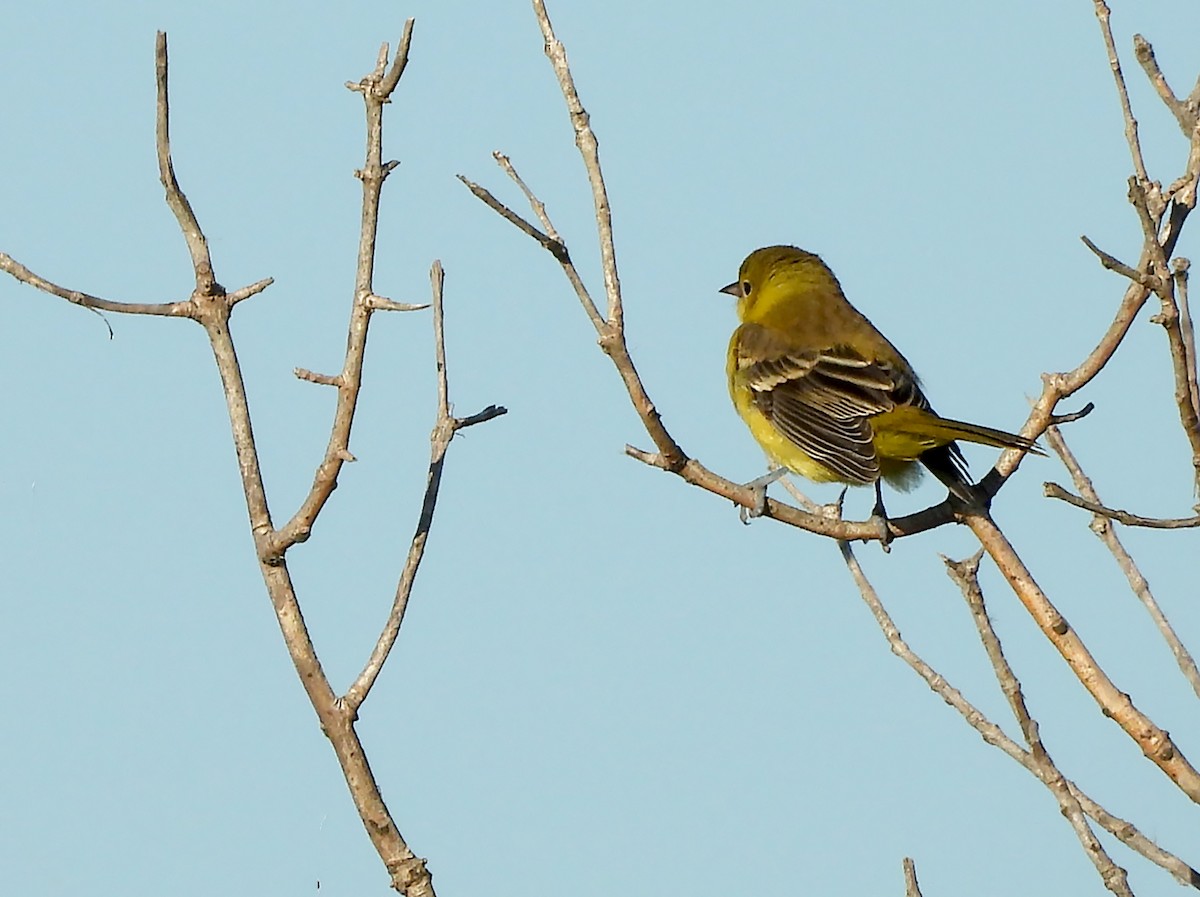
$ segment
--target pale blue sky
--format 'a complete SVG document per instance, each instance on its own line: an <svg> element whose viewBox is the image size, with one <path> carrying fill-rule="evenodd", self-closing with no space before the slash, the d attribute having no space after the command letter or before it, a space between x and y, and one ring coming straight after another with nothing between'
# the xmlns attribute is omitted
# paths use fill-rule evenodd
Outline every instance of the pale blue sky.
<svg viewBox="0 0 1200 897"><path fill-rule="evenodd" d="M411 0L407 4L71 3L7 5L0 80L6 103L0 248L54 281L119 300L184 299L193 278L156 176L153 141L153 32L169 31L175 168L208 234L220 281L231 288L271 275L277 283L234 315L273 511L285 519L306 490L327 438L332 393L292 378L295 365L332 372L341 361L358 223L362 103L341 85L363 75L410 14L417 19L411 63L387 117L385 154L403 163L387 184L376 288L396 300L423 301L432 259L444 260L452 396L462 414L499 402L511 413L454 441L432 540L397 650L362 714L361 733L402 832L431 866L439 894L902 894L901 857L913 855L927 896L1100 893L1102 888L1048 792L974 733L890 653L828 541L764 521L743 528L730 505L624 457L622 445L649 443L555 262L454 181L459 172L518 202L489 153L504 150L542 198L597 291L590 195L529 3ZM734 312L717 292L756 245L789 241L824 255L855 302L908 354L943 413L1016 429L1044 371L1073 367L1104 329L1124 283L1100 270L1078 235L1134 261L1141 235L1124 193L1130 162L1092 3L842 3L550 2L599 139L614 210L630 344L654 401L683 448L734 480L760 474L763 459L729 407L721 366ZM387 882L285 653L254 560L219 387L201 330L190 322L114 317L115 341L95 316L2 278L3 465L0 481L0 674L9 685L7 733L0 746L6 816L0 867L11 894L177 895L383 894ZM311 540L289 555L307 617L335 689L357 673L382 622L417 513L435 404L429 317L415 314L375 319L351 465ZM1195 700L1080 512L1040 498L1043 479L1067 480L1056 460L1033 460L997 500L996 514L1042 583L1120 686L1197 759ZM1095 797L1176 852L1195 844L1195 810L1097 709L985 562L991 608L1053 756ZM1190 513L1190 462L1175 420L1163 335L1144 316L1108 372L1068 407L1099 406L1067 434L1108 503L1166 517ZM906 638L996 721L1015 733L940 553L959 558L974 550L969 532L946 528L861 556ZM1198 71L1188 0L1114 0L1114 20L1154 176L1174 179L1187 147L1130 58L1130 34L1143 31L1177 90L1187 93ZM1200 633L1191 533L1122 533L1186 640ZM1107 840L1140 897L1180 893L1167 875ZM889 506L898 514L940 497L932 485ZM857 491L848 511L865 516L871 496ZM994 453L968 450L977 475Z"/></svg>

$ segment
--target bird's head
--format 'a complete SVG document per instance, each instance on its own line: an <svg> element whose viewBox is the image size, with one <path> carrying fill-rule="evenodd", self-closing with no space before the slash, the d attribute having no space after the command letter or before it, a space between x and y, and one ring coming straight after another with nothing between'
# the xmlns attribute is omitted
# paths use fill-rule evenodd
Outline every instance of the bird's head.
<svg viewBox="0 0 1200 897"><path fill-rule="evenodd" d="M737 312L740 321L759 320L778 304L801 299L815 291L826 292L831 288L840 292L836 279L830 270L817 255L792 246L772 246L754 250L741 264L737 280L719 290L737 298Z"/></svg>

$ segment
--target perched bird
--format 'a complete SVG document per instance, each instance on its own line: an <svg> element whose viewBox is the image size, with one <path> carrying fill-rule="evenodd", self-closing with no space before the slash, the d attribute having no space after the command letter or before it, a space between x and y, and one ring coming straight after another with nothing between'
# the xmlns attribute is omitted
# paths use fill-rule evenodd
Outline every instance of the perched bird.
<svg viewBox="0 0 1200 897"><path fill-rule="evenodd" d="M876 514L886 519L879 485L881 478L904 492L916 485L925 466L958 498L970 505L978 502L956 440L1043 454L1031 439L995 429L938 416L923 393L916 373L901 353L846 299L837 278L817 255L791 246L773 246L756 250L742 262L737 280L720 290L736 297L739 325L732 335L727 356L728 385L734 405L763 449L781 469L754 483L758 487L788 470L814 481L876 486Z"/></svg>

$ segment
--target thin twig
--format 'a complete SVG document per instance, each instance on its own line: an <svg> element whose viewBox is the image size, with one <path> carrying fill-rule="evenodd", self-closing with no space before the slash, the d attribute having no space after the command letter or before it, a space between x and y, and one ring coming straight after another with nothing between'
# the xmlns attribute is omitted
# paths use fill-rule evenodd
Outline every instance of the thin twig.
<svg viewBox="0 0 1200 897"><path fill-rule="evenodd" d="M395 301L373 294L365 298L365 304L373 311L384 311L405 312L426 310L431 306L427 303L403 303Z"/></svg>
<svg viewBox="0 0 1200 897"><path fill-rule="evenodd" d="M1106 514L1094 517L1090 527L1112 553L1135 595L1143 605L1169 647L1182 673L1200 698L1200 672L1192 656L1157 603L1145 578L1134 560L1125 548ZM1077 489L1099 508L1099 497L1090 479L1085 473L1059 430L1051 428L1046 435L1049 444L1066 466Z"/></svg>
<svg viewBox="0 0 1200 897"><path fill-rule="evenodd" d="M616 260L610 206L600 164L597 139L590 125L590 119L580 100L568 64L565 48L555 35L543 0L533 0L533 7L545 42L544 49L557 77L576 137L576 143L585 166L592 193L605 289L608 300L607 322L617 331L623 332L623 313L620 284Z"/></svg>
<svg viewBox="0 0 1200 897"><path fill-rule="evenodd" d="M903 870L905 881L906 897L922 897L916 874L915 863L911 858L905 857L903 860Z"/></svg>
<svg viewBox="0 0 1200 897"><path fill-rule="evenodd" d="M497 164L505 171L523 193L530 205L532 210L550 237L561 245L562 241L558 232L549 218L544 204L531 190L517 172L508 156L498 151L494 151L492 155Z"/></svg>
<svg viewBox="0 0 1200 897"><path fill-rule="evenodd" d="M1080 239L1099 259L1103 267L1116 272L1151 291L1158 289L1162 282L1154 275L1133 268L1101 249L1084 234Z"/></svg>
<svg viewBox="0 0 1200 897"><path fill-rule="evenodd" d="M328 375L314 372L305 368L298 367L293 369L293 374L299 379L316 384L329 386L340 387L342 384L342 379L340 375Z"/></svg>
<svg viewBox="0 0 1200 897"><path fill-rule="evenodd" d="M1146 185L1135 177L1130 177L1127 182L1128 186L1127 198L1137 214L1143 231L1143 244L1150 252L1150 269L1154 274L1157 285L1151 288L1161 293L1169 279L1167 257L1159 240L1159 231L1164 207L1157 184L1152 185L1154 192L1153 198L1148 191ZM1156 205L1151 208L1152 201Z"/></svg>
<svg viewBox="0 0 1200 897"><path fill-rule="evenodd" d="M1193 356L1190 352L1181 327L1181 314L1174 297L1175 279L1170 279L1158 293L1160 300L1160 311L1150 319L1161 325L1166 332L1174 382L1174 396L1181 426L1192 450L1193 480L1193 494L1200 494L1200 414L1194 388L1197 376Z"/></svg>
<svg viewBox="0 0 1200 897"><path fill-rule="evenodd" d="M1096 502L1081 498L1071 493L1058 484L1046 481L1043 485L1043 492L1046 497L1057 499L1095 514L1126 525L1162 529L1194 528L1200 526L1200 515L1184 518L1153 518L1141 516L1119 509L1108 508Z"/></svg>
<svg viewBox="0 0 1200 897"><path fill-rule="evenodd" d="M1019 680L1004 654L1001 643L992 623L978 578L979 563L983 553L982 548L965 561L954 561L942 555L950 577L959 587L965 599L994 673L1019 725L1033 760L1039 767L1038 777L1059 802L1062 815L1068 820L1085 853L1093 863L1106 887L1115 894L1132 897L1125 870L1113 861L1089 825L1080 802L1072 792L1066 779L1051 758L1041 738L1038 725L1029 711Z"/></svg>
<svg viewBox="0 0 1200 897"><path fill-rule="evenodd" d="M384 98L389 98L396 88L408 64L413 31L415 19L409 17L404 24L401 36L391 68L379 84L379 92ZM381 54L382 58L386 59L387 50L385 45Z"/></svg>
<svg viewBox="0 0 1200 897"><path fill-rule="evenodd" d="M511 223L536 241L562 262L570 260L565 245L559 240L544 233L527 221L517 213L501 202L487 189L461 175L456 175L458 179L479 199Z"/></svg>
<svg viewBox="0 0 1200 897"><path fill-rule="evenodd" d="M1179 324L1184 346L1184 354L1187 370L1188 388L1196 415L1200 415L1200 390L1198 366L1193 320L1190 309L1188 286L1189 280L1190 260L1178 256L1173 262L1172 275L1175 281L1177 299L1179 306Z"/></svg>
<svg viewBox="0 0 1200 897"><path fill-rule="evenodd" d="M1111 13L1104 0L1094 0L1095 13L1099 21L1108 55L1108 59L1116 85L1125 123L1125 134L1137 176L1144 183L1149 183L1149 177L1146 170L1139 139L1137 122L1133 115L1124 78L1112 33L1110 21Z"/></svg>
<svg viewBox="0 0 1200 897"><path fill-rule="evenodd" d="M444 314L443 295L445 275L440 260L435 260L431 268L430 274L433 299L433 321L435 352L435 362L437 378L438 412L438 421L449 420L451 416L444 334Z"/></svg>
<svg viewBox="0 0 1200 897"><path fill-rule="evenodd" d="M156 143L160 180L165 190L166 202L176 218L191 256L195 277L197 297L213 297L225 292L216 281L207 242L196 216L176 179L170 150L167 35L161 31L156 34L156 83L157 87L156 120Z"/></svg>
<svg viewBox="0 0 1200 897"><path fill-rule="evenodd" d="M5 253L0 253L0 270L11 275L17 280L44 292L91 310L117 313L189 318L193 316L191 300L175 302L145 304L106 300L83 292L62 287L39 276Z"/></svg>
<svg viewBox="0 0 1200 897"><path fill-rule="evenodd" d="M1159 67L1150 43L1140 34L1134 34L1133 39L1135 56L1161 99L1174 116L1185 136L1189 137L1197 122L1197 116L1186 104L1177 98Z"/></svg>

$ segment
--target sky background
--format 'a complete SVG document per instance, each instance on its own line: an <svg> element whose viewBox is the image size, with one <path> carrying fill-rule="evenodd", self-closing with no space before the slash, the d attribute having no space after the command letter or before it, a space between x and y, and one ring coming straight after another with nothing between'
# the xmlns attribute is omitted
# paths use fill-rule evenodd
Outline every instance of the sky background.
<svg viewBox="0 0 1200 897"><path fill-rule="evenodd" d="M117 300L152 302L185 299L194 283L187 253L158 183L153 144L153 32L169 32L174 166L209 238L219 280L231 289L271 275L276 285L238 308L234 318L274 518L285 521L305 494L328 437L333 392L294 379L293 366L334 373L341 365L358 233L363 104L342 85L361 77L411 14L417 20L410 64L385 121L385 155L403 163L386 184L376 283L383 296L424 302L432 260L444 261L451 396L462 415L499 402L511 412L454 440L431 541L396 651L362 712L360 733L404 837L430 864L439 894L902 894L901 857L914 856L925 895L1101 894L1102 886L1047 791L972 731L889 652L830 541L763 520L744 528L731 505L623 456L623 445L651 446L554 259L479 203L453 178L458 172L519 203L489 154L503 150L545 202L594 291L600 293L590 194L529 3L413 0L405 4L66 2L4 8L1 249L52 281ZM729 406L722 368L732 304L717 293L752 248L785 241L822 254L856 304L911 358L941 412L1015 430L1046 372L1073 368L1102 333L1125 287L1078 242L1081 234L1134 262L1141 231L1124 195L1131 162L1092 3L720 3L551 0L550 10L598 136L612 201L630 347L650 393L684 450L735 481L762 473L763 458ZM1 278L0 665L10 708L0 750L4 823L0 861L6 891L38 895L384 894L387 881L285 652L256 567L217 377L201 329L190 322L110 316L115 340L95 315ZM385 617L418 511L436 402L429 313L376 316L349 465L311 540L288 556L324 667L340 692L360 669ZM1040 497L1043 480L1069 481L1057 461L1031 459L998 499L994 512L1042 584L1118 684L1196 760L1200 755L1195 699L1082 512ZM1094 797L1177 853L1196 844L1196 810L1094 705L985 560L982 578L996 622L1053 757ZM1066 433L1107 503L1151 515L1186 516L1193 502L1189 454L1177 427L1165 340L1146 310L1108 370L1063 410L1094 401L1098 410ZM948 526L860 556L909 643L993 719L1015 733L962 601L939 560L973 552L970 532ZM1114 23L1153 176L1169 183L1182 171L1187 146L1131 58L1131 33L1145 33L1176 90L1186 94L1200 69L1188 0L1115 0ZM1121 532L1186 642L1200 634L1192 532ZM1180 893L1168 875L1104 837L1140 897ZM888 504L899 515L942 497L932 484ZM848 515L866 516L871 494L850 494ZM977 475L995 453L967 449ZM1195 225L1178 250L1195 253Z"/></svg>

